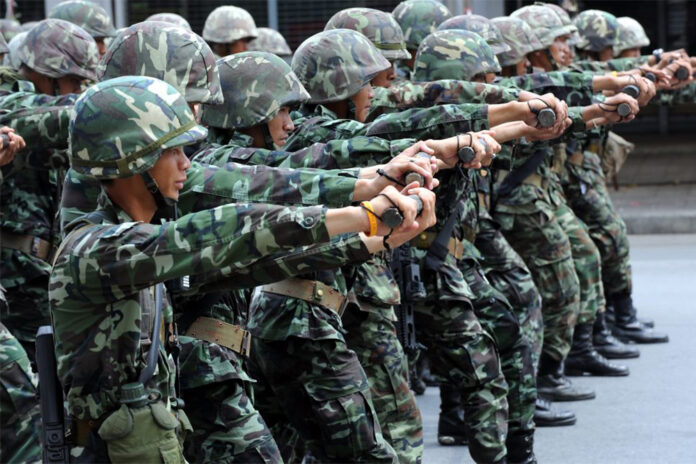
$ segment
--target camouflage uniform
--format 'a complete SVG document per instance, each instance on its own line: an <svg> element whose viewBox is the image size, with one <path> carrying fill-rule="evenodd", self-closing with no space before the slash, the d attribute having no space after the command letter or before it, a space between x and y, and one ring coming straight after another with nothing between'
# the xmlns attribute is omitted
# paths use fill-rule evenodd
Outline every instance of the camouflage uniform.
<svg viewBox="0 0 696 464"><path fill-rule="evenodd" d="M115 37L116 31L113 25L109 14L99 5L86 0L70 0L57 5L48 13L48 18L61 19L72 23L79 26L96 39L100 38Z"/></svg>
<svg viewBox="0 0 696 464"><path fill-rule="evenodd" d="M257 28L258 37L249 42L249 51L259 51L272 53L283 58L291 58L292 54L292 51L281 33L273 29L262 27L263 28Z"/></svg>
<svg viewBox="0 0 696 464"><path fill-rule="evenodd" d="M408 51L414 56L421 42L426 36L435 31L438 26L445 20L452 16L449 10L440 2L433 0L405 0L395 7L392 13L394 17L401 27ZM402 62L397 64L397 71L401 79L411 80L411 74L413 70Z"/></svg>
<svg viewBox="0 0 696 464"><path fill-rule="evenodd" d="M155 225L132 221L125 212L103 195L99 214L87 217L88 227L74 227L59 255L51 277L51 302L56 333L59 374L68 393L69 410L77 420L100 419L117 408L122 384L133 381L144 364L140 332L148 333L146 312L152 297L149 289L153 283L192 274L196 276L194 287L204 287L208 283L230 288L248 286L269 280L274 272L298 272L299 260L285 268L283 257L263 263L263 255L294 248L299 245L326 242L328 238L322 210L315 207L297 209L260 205L228 205L189 214L177 220ZM200 140L207 132L196 124L186 102L172 86L153 78L125 77L104 82L92 88L77 102L71 128L72 166L82 173L106 179L136 175L152 167L163 150ZM156 452L166 453L173 462L184 462L177 442L171 439L171 428L186 428L181 411L166 421L162 411L171 410L170 398L175 395L171 362L163 351L155 376L147 385L160 393L149 407L159 410L158 423L170 431L152 444L152 437L140 437L149 441L136 458ZM108 417L98 431L100 436L117 447L120 438L108 436ZM124 154L144 145L153 148L136 158ZM144 108L149 108L148 118L156 117L156 124L146 124L141 120ZM128 105L115 103L124 95L133 100ZM69 270L75 265L84 270L77 277ZM114 270L107 280L101 279L106 268ZM107 140L119 140L118 145L103 144L105 134ZM87 351L79 349L86 344L97 347ZM172 259L182 249L185 256ZM102 370L93 373L93 366L101 366Z"/></svg>
<svg viewBox="0 0 696 464"><path fill-rule="evenodd" d="M52 125L61 123L51 119L51 108L72 103L76 97L72 94L59 98L33 93L33 86L22 86L29 91L15 92L7 88L0 93L0 99L5 110L32 112L25 127L41 120L42 123L31 129L39 138L29 138L27 132L19 131L29 142L29 154L2 168L5 180L0 203L2 207L2 278L0 282L7 290L9 310L2 318L5 325L25 347L31 359L34 355L33 344L38 327L49 323L47 289L52 250L59 241L56 215L63 173L67 167L65 137L61 138L63 151L52 151L47 148L57 133L46 130ZM18 51L18 56L24 65L45 76L55 78L71 75L93 80L98 54L94 41L85 31L70 23L55 18L43 21L30 31ZM63 111L63 130L68 115Z"/></svg>
<svg viewBox="0 0 696 464"><path fill-rule="evenodd" d="M430 352L447 362L433 367L435 373L447 379L456 386L463 397L468 427L471 432L470 451L476 461L495 462L504 458L507 414L506 387L493 341L483 330L473 311L471 300L472 295L453 255L448 255L440 268L435 273L421 270L428 296L426 301L416 305L416 326L419 331L419 339L429 348ZM420 137L441 137L461 131L464 125L471 129L487 128L487 122L478 118L457 119L457 123L447 124L448 110L453 115L466 106L440 106L422 110L417 109L383 116L367 125L354 121L338 120L333 112L318 104L315 112L292 138L294 143L305 144L322 139L343 138L362 133L375 134L391 139L406 135ZM349 76L353 60L346 59L346 69L323 69L314 64L322 62L324 54L335 54L356 57L383 69L377 50L368 42L350 38L347 32L327 31L307 40L296 52L293 67L312 97L311 103L339 101L356 93L369 79L358 76L352 80L331 80L344 72ZM440 191L446 194L437 197L438 224L432 232L437 233L450 214L457 214L462 205L455 201L455 211L451 211L453 199L462 198L464 183L459 173L451 173L442 180ZM423 268L427 250L411 247L411 254ZM323 79L332 83L337 89L322 86ZM370 66L363 66L364 73L369 74ZM442 119L437 120L434 115L440 114ZM479 109L480 105L468 105ZM428 115L421 119L420 114Z"/></svg>

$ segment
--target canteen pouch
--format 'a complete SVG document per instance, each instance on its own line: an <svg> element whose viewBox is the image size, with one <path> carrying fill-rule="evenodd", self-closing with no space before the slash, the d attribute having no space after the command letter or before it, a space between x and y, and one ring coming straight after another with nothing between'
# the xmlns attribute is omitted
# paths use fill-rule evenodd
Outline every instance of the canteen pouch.
<svg viewBox="0 0 696 464"><path fill-rule="evenodd" d="M116 411L107 417L99 428L98 433L106 444L109 457L113 463L131 463L184 464L185 462L176 429L179 425L179 421L165 406L162 402L157 402L141 407L133 408L123 405Z"/></svg>
<svg viewBox="0 0 696 464"><path fill-rule="evenodd" d="M601 158L602 160L602 168L607 179L614 179L622 167L628 156L634 149L635 145L629 142L617 134L609 130L608 135L606 140Z"/></svg>

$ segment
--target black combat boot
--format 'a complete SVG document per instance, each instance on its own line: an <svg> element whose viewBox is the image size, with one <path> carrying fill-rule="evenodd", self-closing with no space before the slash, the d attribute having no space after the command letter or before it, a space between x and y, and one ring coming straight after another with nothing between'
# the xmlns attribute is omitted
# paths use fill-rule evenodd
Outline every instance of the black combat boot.
<svg viewBox="0 0 696 464"><path fill-rule="evenodd" d="M507 454L507 459L509 464L536 464L537 462L533 451L534 431L518 431L510 432L506 440Z"/></svg>
<svg viewBox="0 0 696 464"><path fill-rule="evenodd" d="M642 343L646 344L651 343L665 343L669 341L668 335L646 328L637 320L635 307L633 305L630 293L625 292L613 296L612 299L615 315L615 321L612 330L613 335L625 343L629 342Z"/></svg>
<svg viewBox="0 0 696 464"><path fill-rule="evenodd" d="M597 376L625 376L629 375L629 370L627 366L613 364L597 352L592 343L593 324L585 323L583 324L577 324L574 331L573 340L570 352L565 362L565 374L571 376L581 376L585 374Z"/></svg>
<svg viewBox="0 0 696 464"><path fill-rule="evenodd" d="M534 417L534 421L537 427L570 426L576 424L576 415L571 411L567 410L557 409L550 401L537 397Z"/></svg>
<svg viewBox="0 0 696 464"><path fill-rule="evenodd" d="M447 446L466 445L467 442L462 404L460 390L454 385L447 383L441 383L440 388L441 405L438 426L438 441L440 445Z"/></svg>
<svg viewBox="0 0 696 464"><path fill-rule="evenodd" d="M636 348L622 343L612 335L606 324L605 313L598 313L593 328L593 344L596 350L603 356L608 359L621 359L636 358L640 356L640 351Z"/></svg>
<svg viewBox="0 0 696 464"><path fill-rule="evenodd" d="M539 363L537 382L537 392L540 397L553 401L574 401L594 399L596 395L594 391L575 387L570 380L563 373L563 363L553 358L545 352L542 352Z"/></svg>
<svg viewBox="0 0 696 464"><path fill-rule="evenodd" d="M615 321L615 317L613 303L608 299L605 313L606 317L605 318L607 326L611 329L613 326ZM654 320L644 317L638 317L637 315L637 320L646 328L654 328L655 325Z"/></svg>

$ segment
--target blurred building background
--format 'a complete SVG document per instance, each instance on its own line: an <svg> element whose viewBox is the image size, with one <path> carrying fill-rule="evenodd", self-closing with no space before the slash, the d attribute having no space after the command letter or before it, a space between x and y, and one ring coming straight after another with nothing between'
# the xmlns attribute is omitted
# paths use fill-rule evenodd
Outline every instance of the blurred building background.
<svg viewBox="0 0 696 464"><path fill-rule="evenodd" d="M400 0L154 0L93 0L111 12L116 26L121 27L140 21L157 12L175 12L187 18L195 32L201 33L206 16L216 7L227 4L231 4L247 9L255 19L257 26L267 26L275 28L284 35L293 50L309 36L322 30L326 22L335 12L345 8L362 6L391 11ZM580 9L598 8L608 11L617 16L631 16L642 24L651 40L651 46L643 52L648 53L654 48L674 49L685 48L696 55L696 29L688 24L696 24L696 0L579 0ZM620 127L620 131L626 133L656 132L661 134L691 131L696 127L696 105L684 105L677 108L659 107L655 105L644 110L636 123ZM455 14L462 14L469 11L489 17L507 14L524 5L531 4L535 0L441 0ZM9 2L14 2L14 13L21 22L40 20L59 0L4 0L0 5L0 16L6 17ZM546 0L560 2L564 0Z"/></svg>

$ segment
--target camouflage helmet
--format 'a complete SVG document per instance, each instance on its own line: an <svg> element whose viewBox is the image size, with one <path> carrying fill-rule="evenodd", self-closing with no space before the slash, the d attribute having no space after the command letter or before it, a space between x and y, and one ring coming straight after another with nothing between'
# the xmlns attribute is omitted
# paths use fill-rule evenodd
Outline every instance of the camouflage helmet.
<svg viewBox="0 0 696 464"><path fill-rule="evenodd" d="M510 17L519 19L525 22L535 34L544 49L549 48L554 42L556 38L565 35L571 35L578 30L572 25L564 25L560 18L552 8L536 4L523 7L513 12Z"/></svg>
<svg viewBox="0 0 696 464"><path fill-rule="evenodd" d="M431 33L444 21L452 16L449 10L442 4L434 0L407 0L402 2L393 10L392 14L401 27L407 47L409 50L417 50L423 39Z"/></svg>
<svg viewBox="0 0 696 464"><path fill-rule="evenodd" d="M223 44L232 43L238 40L245 39L252 39L258 36L257 29L253 18L246 10L233 6L221 6L212 11L208 16L205 22L202 35L204 39L210 42Z"/></svg>
<svg viewBox="0 0 696 464"><path fill-rule="evenodd" d="M425 38L418 50L414 64L414 80L422 82L443 79L469 80L480 74L493 73L502 71L493 51L484 39L473 32L454 29L449 30L436 31Z"/></svg>
<svg viewBox="0 0 696 464"><path fill-rule="evenodd" d="M510 46L510 50L497 55L500 62L501 66L508 66L515 65L522 61L527 54L544 48L528 25L523 21L517 18L509 17L499 17L491 20L501 32L503 39Z"/></svg>
<svg viewBox="0 0 696 464"><path fill-rule="evenodd" d="M322 103L342 101L356 94L373 79L376 74L392 66L365 36L356 31L345 29L335 29L318 33L304 41L295 52L292 62L292 68L310 95L310 103Z"/></svg>
<svg viewBox="0 0 696 464"><path fill-rule="evenodd" d="M9 41L8 46L9 52L4 58L4 65L12 67L13 69L20 70L22 63L18 56L18 52L19 48L22 44L25 37L27 36L28 32L21 32L16 35Z"/></svg>
<svg viewBox="0 0 696 464"><path fill-rule="evenodd" d="M615 56L618 56L622 51L635 48L641 48L649 45L650 41L640 23L631 17L617 17L618 27L618 33L613 47Z"/></svg>
<svg viewBox="0 0 696 464"><path fill-rule="evenodd" d="M189 31L193 31L189 23L186 19L179 15L174 13L166 13L158 13L150 16L144 21L154 21L165 22L177 25Z"/></svg>
<svg viewBox="0 0 696 464"><path fill-rule="evenodd" d="M9 52L9 49L8 44L5 40L0 33L0 54L5 54Z"/></svg>
<svg viewBox="0 0 696 464"><path fill-rule="evenodd" d="M21 26L16 20L12 19L0 19L0 32L8 43L17 34L22 31Z"/></svg>
<svg viewBox="0 0 696 464"><path fill-rule="evenodd" d="M99 179L125 178L140 174L152 168L164 150L197 142L207 137L207 130L197 124L185 100L174 87L156 78L140 76L126 76L97 83L85 91L76 102L69 126L69 152L71 167L80 173Z"/></svg>
<svg viewBox="0 0 696 464"><path fill-rule="evenodd" d="M325 30L342 28L355 30L363 34L373 43L387 60L411 59L411 55L407 50L402 31L399 25L391 14L378 10L367 8L349 8L338 12L326 23Z"/></svg>
<svg viewBox="0 0 696 464"><path fill-rule="evenodd" d="M28 21L30 22L22 23L20 26L20 31L23 32L27 32L37 25L39 21Z"/></svg>
<svg viewBox="0 0 696 464"><path fill-rule="evenodd" d="M116 32L109 15L102 7L94 3L83 0L70 0L58 4L48 13L48 18L61 19L70 22L79 26L95 38L114 37Z"/></svg>
<svg viewBox="0 0 696 464"><path fill-rule="evenodd" d="M548 7L552 9L559 17L561 21L564 26L571 26L575 29L568 41L569 44L573 46L577 44L580 39L577 29L573 23L568 12L562 7L556 4L552 3L538 2L534 4Z"/></svg>
<svg viewBox="0 0 696 464"><path fill-rule="evenodd" d="M510 46L506 43L497 27L486 17L478 15L468 14L470 15L461 15L453 17L443 22L438 28L438 30L458 29L473 32L484 38L496 55L505 52L510 51Z"/></svg>
<svg viewBox="0 0 696 464"><path fill-rule="evenodd" d="M560 8L561 8L568 13L577 13L579 8L578 9L578 4L577 0L558 0Z"/></svg>
<svg viewBox="0 0 696 464"><path fill-rule="evenodd" d="M134 25L121 32L112 42L102 60L98 72L101 81L125 75L137 75L153 77L163 80L176 88L188 102L221 103L222 99L219 76L213 52L205 41L198 35L173 24L154 21L145 21Z"/></svg>
<svg viewBox="0 0 696 464"><path fill-rule="evenodd" d="M281 58L274 54L265 52L245 52L222 58L217 61L224 97L224 103L220 105L202 105L201 122L211 127L230 129L248 128L268 121L275 117L281 107L290 106L308 101L310 97L289 65Z"/></svg>
<svg viewBox="0 0 696 464"><path fill-rule="evenodd" d="M96 79L96 69L99 55L95 41L88 33L78 26L69 22L58 19L44 19L28 33L17 50L17 57L23 64L39 73L52 78L58 78L73 75L92 80Z"/></svg>
<svg viewBox="0 0 696 464"><path fill-rule="evenodd" d="M580 35L580 39L576 45L579 49L595 52L599 52L608 47L612 47L616 39L618 31L618 22L615 16L607 12L599 10L586 10L578 14L574 19L574 23L577 28Z"/></svg>
<svg viewBox="0 0 696 464"><path fill-rule="evenodd" d="M291 56L292 52L285 39L280 32L270 28L266 28L262 27L257 29L258 37L249 43L249 51L257 51L268 52L283 57Z"/></svg>

